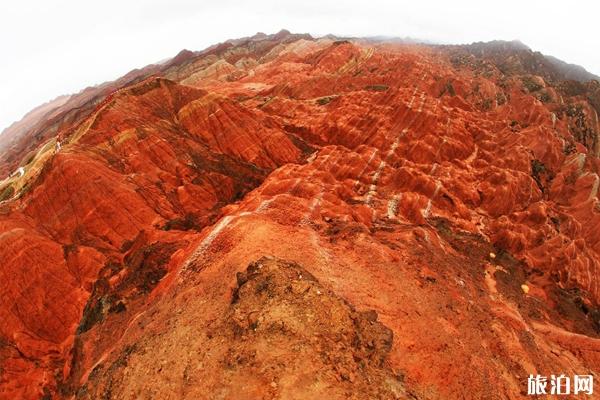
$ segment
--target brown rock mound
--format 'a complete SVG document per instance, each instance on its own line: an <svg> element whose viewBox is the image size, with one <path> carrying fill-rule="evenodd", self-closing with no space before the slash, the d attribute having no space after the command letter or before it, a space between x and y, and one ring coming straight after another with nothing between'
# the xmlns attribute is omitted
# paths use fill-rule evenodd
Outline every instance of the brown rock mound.
<svg viewBox="0 0 600 400"><path fill-rule="evenodd" d="M359 312L350 304L320 284L311 274L298 264L274 258L263 257L238 274L238 284L224 313L206 322L200 316L190 328L190 335L175 334L179 329L167 331L165 336L153 336L128 347L114 360L102 364L93 370L87 383L77 394L78 399L122 399L127 398L148 399L161 398L168 399L314 399L318 398L341 399L386 399L407 398L400 377L394 374L386 360L392 346L392 331L379 322L375 311ZM177 316L171 323L178 327L182 321Z"/></svg>

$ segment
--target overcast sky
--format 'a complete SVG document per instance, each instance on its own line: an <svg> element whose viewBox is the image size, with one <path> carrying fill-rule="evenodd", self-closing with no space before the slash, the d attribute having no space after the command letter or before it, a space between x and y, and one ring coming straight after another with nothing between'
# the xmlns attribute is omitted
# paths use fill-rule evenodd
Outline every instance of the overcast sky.
<svg viewBox="0 0 600 400"><path fill-rule="evenodd" d="M89 1L61 0L45 1L19 0L0 2L0 131L38 105L63 94L76 92L87 86L115 79L133 69L173 56L182 49L199 50L228 39L251 35L257 32L274 33L283 28L296 32L306 32L316 35L333 34L357 36L381 35L418 38L448 43L466 43L499 39L510 40L519 39L533 49L585 67L600 76L600 4L597 0L565 1L504 0L491 2L458 0L448 1L413 0L409 1L303 0L230 1L226 0L195 1L189 0L117 0Z"/></svg>

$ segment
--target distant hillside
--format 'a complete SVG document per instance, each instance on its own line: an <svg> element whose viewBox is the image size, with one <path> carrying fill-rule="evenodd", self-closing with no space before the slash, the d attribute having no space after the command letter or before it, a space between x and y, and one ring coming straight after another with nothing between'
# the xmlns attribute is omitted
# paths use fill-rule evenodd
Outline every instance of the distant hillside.
<svg viewBox="0 0 600 400"><path fill-rule="evenodd" d="M545 58L549 61L559 70L563 73L566 79L571 80L576 80L582 82L592 80L600 80L600 77L587 71L586 69L581 66L575 64L571 64L549 55L545 55Z"/></svg>
<svg viewBox="0 0 600 400"><path fill-rule="evenodd" d="M584 68L578 65L568 63L552 56L545 55L538 51L534 51L520 41L508 41L496 40L488 42L477 42L467 45L449 45L441 47L453 50L459 52L467 53L475 57L492 62L505 74L514 75L532 74L542 76L546 80L555 82L569 80L575 80L580 82L584 82L592 80L600 80L600 77L589 72Z"/></svg>

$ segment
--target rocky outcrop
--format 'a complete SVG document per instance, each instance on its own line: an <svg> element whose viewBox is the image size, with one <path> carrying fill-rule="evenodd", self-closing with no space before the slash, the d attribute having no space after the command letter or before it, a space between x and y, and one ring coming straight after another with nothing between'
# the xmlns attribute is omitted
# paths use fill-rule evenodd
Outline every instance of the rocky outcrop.
<svg viewBox="0 0 600 400"><path fill-rule="evenodd" d="M83 104L78 112L64 103L37 144L14 145L6 170L20 164L24 171L0 182L0 255L6 262L1 265L0 395L9 398L187 398L317 398L517 398L523 395L528 374L597 374L600 363L599 198L598 84L566 81L542 64L531 70L522 50L504 46L441 47L377 41L318 39L283 32L226 42L202 52L183 52L170 62L140 71L107 86L114 89Z"/></svg>
<svg viewBox="0 0 600 400"><path fill-rule="evenodd" d="M335 399L406 398L407 394L402 384L402 377L395 374L386 362L392 343L392 331L377 321L377 313L373 311L357 312L354 307L324 287L307 271L299 265L272 258L262 258L238 274L237 283L229 302L222 298L210 303L210 308L218 308L220 313L209 320L204 319L213 313L197 302L182 307L169 318L169 325L176 327L126 346L123 353L96 366L90 374L86 384L78 390L76 397L84 399L132 397L210 399L216 396L239 399L272 398L314 398L327 397Z"/></svg>

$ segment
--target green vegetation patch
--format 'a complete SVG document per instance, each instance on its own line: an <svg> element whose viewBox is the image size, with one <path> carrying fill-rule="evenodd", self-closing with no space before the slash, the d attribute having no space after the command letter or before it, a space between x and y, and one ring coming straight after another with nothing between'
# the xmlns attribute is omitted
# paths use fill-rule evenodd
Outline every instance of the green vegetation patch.
<svg viewBox="0 0 600 400"><path fill-rule="evenodd" d="M384 84L376 84L374 85L367 85L365 88L365 90L378 91L387 91L389 88L389 86Z"/></svg>
<svg viewBox="0 0 600 400"><path fill-rule="evenodd" d="M0 201L4 201L9 199L13 197L15 193L15 190L13 186L11 184L3 189L0 189Z"/></svg>
<svg viewBox="0 0 600 400"><path fill-rule="evenodd" d="M521 78L523 85L528 92L531 93L541 90L543 86L536 82L533 77L527 76L525 76Z"/></svg>

